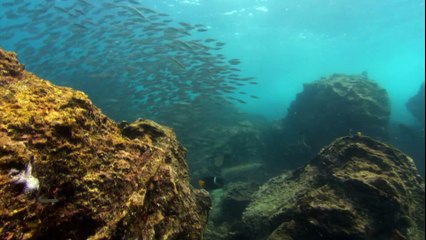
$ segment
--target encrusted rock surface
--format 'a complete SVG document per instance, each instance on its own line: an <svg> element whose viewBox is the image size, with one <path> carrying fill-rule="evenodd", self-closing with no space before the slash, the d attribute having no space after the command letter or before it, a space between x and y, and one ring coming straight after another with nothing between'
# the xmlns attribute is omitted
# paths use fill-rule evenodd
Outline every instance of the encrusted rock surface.
<svg viewBox="0 0 426 240"><path fill-rule="evenodd" d="M376 83L368 79L365 73L361 75L349 75L335 74L329 77L304 85L304 90L299 94L288 110L288 114L284 122L284 132L287 136L288 141L296 142L301 146L316 153L323 147L338 137L346 136L351 133L362 132L367 135L382 139L388 138L388 124L390 116L390 107L388 93Z"/></svg>
<svg viewBox="0 0 426 240"><path fill-rule="evenodd" d="M67 88L56 86L24 70L23 66L18 63L14 54L0 50L0 239L177 239L201 239L209 208L208 193L202 190L195 191L190 187L184 148L178 143L172 130L149 121L141 121L123 126L123 130L131 139L122 135L119 127L96 108L84 93ZM12 175L24 171L33 156L34 161L30 175L39 181L39 189L30 194L23 194L22 187L12 181Z"/></svg>
<svg viewBox="0 0 426 240"><path fill-rule="evenodd" d="M1 58L0 65L0 76L3 77L19 77L22 73L24 69L24 65L20 64L17 58L15 53L11 52L6 52L0 49L0 60Z"/></svg>
<svg viewBox="0 0 426 240"><path fill-rule="evenodd" d="M374 240L402 239L417 240L424 239L425 215L425 187L423 179L419 176L412 159L393 147L379 142L368 137L358 136L339 138L320 152L317 156L305 166L287 175L283 175L272 179L260 188L253 196L253 200L247 208L243 215L243 220L251 230L251 236L255 239L283 240L314 239L332 239Z"/></svg>

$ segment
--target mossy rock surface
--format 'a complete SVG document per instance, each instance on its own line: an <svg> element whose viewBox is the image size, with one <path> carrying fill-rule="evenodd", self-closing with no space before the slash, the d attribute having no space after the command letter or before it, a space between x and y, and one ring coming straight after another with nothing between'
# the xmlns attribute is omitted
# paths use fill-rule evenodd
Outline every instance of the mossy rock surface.
<svg viewBox="0 0 426 240"><path fill-rule="evenodd" d="M58 87L24 70L13 53L0 50L0 239L7 239L190 239L197 240L202 239L203 229L206 223L209 205L208 193L201 191L194 191L189 184L188 168L185 159L185 149L178 143L172 130L147 120L140 120L135 123L124 126L123 131L131 131L131 139L123 135L118 125L104 115L92 103L84 93L68 88ZM29 195L24 194L19 186L12 181L11 170L23 171L33 156L34 160L32 175L40 181L39 190Z"/></svg>
<svg viewBox="0 0 426 240"><path fill-rule="evenodd" d="M424 239L425 209L425 187L424 180L420 177L412 159L393 147L364 136L340 138L324 149L312 160L306 165L288 175L279 176L272 179L264 185L253 195L253 199L243 214L243 220L251 230L253 239L286 240L295 239L348 239L371 240L405 239L418 240Z"/></svg>

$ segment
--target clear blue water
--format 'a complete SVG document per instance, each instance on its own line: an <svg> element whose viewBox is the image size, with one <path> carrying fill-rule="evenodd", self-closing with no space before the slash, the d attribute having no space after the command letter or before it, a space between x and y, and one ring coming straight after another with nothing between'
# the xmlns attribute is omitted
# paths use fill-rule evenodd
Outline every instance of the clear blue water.
<svg viewBox="0 0 426 240"><path fill-rule="evenodd" d="M211 37L227 43L221 53L231 58L239 58L242 62L240 67L244 75L256 77L259 85L243 89L259 96L260 100L246 100L249 104L239 105L242 110L266 116L270 119L278 119L284 117L288 105L302 89L302 84L335 73L357 74L367 70L370 77L388 90L392 103L394 121L411 122L412 118L405 108L406 101L417 92L420 85L424 80L425 48L424 0L362 0L358 1L342 0L192 0L168 1L146 0L141 5L170 15L175 22L201 23L210 28L208 32L192 35L193 38L206 38ZM15 44L25 36L18 30L12 39L0 38L0 45L9 50L17 51L25 64L25 53ZM29 19L22 18L16 19L3 16L0 23L1 30L17 23L28 23ZM71 6L74 1L46 1L53 2L58 6ZM0 9L0 13L12 9L14 5ZM102 1L88 1L99 7ZM30 66L28 70L33 70L37 73L37 68ZM41 2L28 1L35 6ZM33 41L34 48L38 48L37 41ZM37 32L39 28L34 27L33 32ZM54 82L59 80L52 76ZM87 16L94 19L98 16ZM12 1L1 1L5 3Z"/></svg>
<svg viewBox="0 0 426 240"><path fill-rule="evenodd" d="M416 94L425 77L424 65L425 61L425 24L424 1L418 0L362 0L358 1L342 0L239 0L160 1L145 1L148 6L173 15L177 20L204 23L212 29L208 34L229 43L224 50L227 55L242 58L242 69L247 75L255 76L261 84L253 90L263 98L259 101L252 101L249 105L241 106L244 110L262 114L272 118L280 118L284 115L289 104L302 89L302 84L335 73L357 74L367 70L370 77L380 83L381 86L388 90L392 103L394 121L413 121L405 106L407 99Z"/></svg>

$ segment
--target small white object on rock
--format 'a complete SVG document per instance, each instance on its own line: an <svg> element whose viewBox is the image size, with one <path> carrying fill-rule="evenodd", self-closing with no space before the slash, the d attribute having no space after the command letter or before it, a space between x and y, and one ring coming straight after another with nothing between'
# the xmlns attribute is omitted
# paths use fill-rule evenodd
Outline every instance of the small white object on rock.
<svg viewBox="0 0 426 240"><path fill-rule="evenodd" d="M19 171L15 169L11 169L8 174L13 175L12 178L12 182L16 184L20 184L24 185L24 193L28 195L39 190L39 180L33 176L32 175L32 166L34 162L34 158L32 157L27 165L25 170L19 172ZM13 174L19 173L16 175Z"/></svg>

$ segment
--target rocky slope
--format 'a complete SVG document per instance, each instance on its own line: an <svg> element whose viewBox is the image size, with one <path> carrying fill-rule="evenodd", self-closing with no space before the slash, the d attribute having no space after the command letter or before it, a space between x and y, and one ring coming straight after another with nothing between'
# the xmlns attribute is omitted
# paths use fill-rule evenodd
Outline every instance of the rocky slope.
<svg viewBox="0 0 426 240"><path fill-rule="evenodd" d="M178 143L172 130L149 121L139 121L134 124L122 124L123 135L119 127L94 106L85 94L68 88L58 87L26 71L13 54L0 50L0 239L180 239L201 240L209 206L208 192L195 191L190 187L184 148Z"/></svg>
<svg viewBox="0 0 426 240"><path fill-rule="evenodd" d="M423 179L419 175L412 159L393 147L379 142L368 137L357 135L338 139L320 152L317 156L305 166L289 174L282 175L272 179L264 185L253 195L253 199L243 214L243 220L250 230L250 235L254 239L282 240L301 239L324 239L331 240L335 239L372 240L406 239L417 240L424 239L425 213L425 187Z"/></svg>

